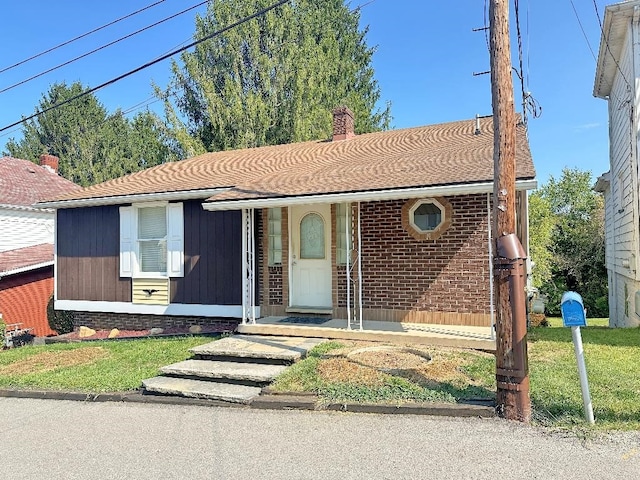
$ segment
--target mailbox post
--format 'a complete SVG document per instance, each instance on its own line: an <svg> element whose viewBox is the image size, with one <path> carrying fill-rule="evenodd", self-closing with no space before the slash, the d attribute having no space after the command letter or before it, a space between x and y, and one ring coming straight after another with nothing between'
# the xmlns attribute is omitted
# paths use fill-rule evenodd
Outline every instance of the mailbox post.
<svg viewBox="0 0 640 480"><path fill-rule="evenodd" d="M561 301L561 309L564 327L571 327L573 340L581 386L582 395L586 420L591 424L595 423L589 389L582 341L580 329L581 326L586 326L586 314L581 296L575 292L568 291L563 294Z"/></svg>

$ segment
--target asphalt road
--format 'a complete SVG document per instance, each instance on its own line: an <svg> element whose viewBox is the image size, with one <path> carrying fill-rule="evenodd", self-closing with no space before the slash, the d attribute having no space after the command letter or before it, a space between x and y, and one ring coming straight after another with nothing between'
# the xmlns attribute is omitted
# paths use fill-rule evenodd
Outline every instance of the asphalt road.
<svg viewBox="0 0 640 480"><path fill-rule="evenodd" d="M560 434L495 419L468 419L399 415L350 414L331 412L269 411L230 408L118 403L89 403L66 401L0 398L0 478L13 479L395 479L599 479L640 478L640 432L610 435L585 441L574 434Z"/></svg>

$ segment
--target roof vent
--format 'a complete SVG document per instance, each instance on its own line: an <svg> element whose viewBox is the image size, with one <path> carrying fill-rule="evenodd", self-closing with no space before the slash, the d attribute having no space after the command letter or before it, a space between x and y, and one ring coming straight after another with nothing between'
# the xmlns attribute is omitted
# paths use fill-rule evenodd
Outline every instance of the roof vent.
<svg viewBox="0 0 640 480"><path fill-rule="evenodd" d="M480 115L478 114L476 114L475 121L475 129L474 134L477 135L481 134L482 133L480 127Z"/></svg>
<svg viewBox="0 0 640 480"><path fill-rule="evenodd" d="M333 141L350 139L355 137L354 124L354 116L352 111L347 106L341 106L333 109Z"/></svg>

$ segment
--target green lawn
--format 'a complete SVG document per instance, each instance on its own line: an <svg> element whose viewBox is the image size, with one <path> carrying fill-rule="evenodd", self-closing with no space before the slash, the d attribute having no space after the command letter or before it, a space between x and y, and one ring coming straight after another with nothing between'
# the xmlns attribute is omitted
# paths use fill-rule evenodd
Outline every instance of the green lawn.
<svg viewBox="0 0 640 480"><path fill-rule="evenodd" d="M594 326L581 329L588 377L597 426L604 428L629 429L640 429L640 329L612 329ZM536 328L529 332L529 355L531 395L535 418L538 422L565 426L584 422L583 406L574 350L570 328Z"/></svg>
<svg viewBox="0 0 640 480"><path fill-rule="evenodd" d="M105 341L21 347L0 352L0 387L35 389L70 390L84 392L114 392L134 390L139 388L143 379L157 375L160 367L183 360L190 357L189 348L212 341L210 337L195 336L166 339L144 339L128 341Z"/></svg>
<svg viewBox="0 0 640 480"><path fill-rule="evenodd" d="M587 328L592 327L608 327L609 323L609 318L587 318ZM560 327L564 328L562 318L558 317L546 317L550 327Z"/></svg>
<svg viewBox="0 0 640 480"><path fill-rule="evenodd" d="M375 372L353 369L353 375L343 373L348 359L332 357L331 351L341 347L340 342L327 342L316 347L307 358L286 371L274 385L275 390L315 392L327 401L397 402L420 401L455 402L470 398L492 398L495 394L495 362L492 355L427 347L434 360L428 365L435 369L392 371L381 369ZM171 339L153 339L65 344L18 348L0 352L0 387L63 390L90 392L127 391L139 388L142 380L157 375L159 367L188 358L190 348L213 340L206 337L183 337ZM640 329L610 329L599 325L581 329L597 429L640 429ZM584 419L581 393L570 328L533 328L528 335L531 390L534 422L551 426L588 428ZM335 376L320 376L319 367L332 358Z"/></svg>

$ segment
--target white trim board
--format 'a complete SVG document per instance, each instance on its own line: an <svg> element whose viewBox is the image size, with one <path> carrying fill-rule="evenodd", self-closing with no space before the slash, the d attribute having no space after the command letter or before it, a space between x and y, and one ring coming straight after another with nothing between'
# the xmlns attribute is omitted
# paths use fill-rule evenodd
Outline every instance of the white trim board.
<svg viewBox="0 0 640 480"><path fill-rule="evenodd" d="M198 316L209 317L242 318L242 305L213 305L191 304L148 305L136 304L125 302L91 301L76 300L55 300L55 310L62 310L111 313L138 314L178 316ZM256 315L260 316L260 307L256 307Z"/></svg>
<svg viewBox="0 0 640 480"><path fill-rule="evenodd" d="M18 268L4 272L0 272L0 279L13 275L30 271L54 265L54 261L49 261L36 264Z"/></svg>
<svg viewBox="0 0 640 480"><path fill-rule="evenodd" d="M53 201L37 203L36 206L40 207L59 208L71 208L110 205L119 205L143 202L166 201L172 201L208 198L230 188L214 188L208 189L185 191L166 192L124 195L120 195L108 197L98 197L68 200Z"/></svg>
<svg viewBox="0 0 640 480"><path fill-rule="evenodd" d="M493 192L493 182L485 182L483 183L450 185L442 186L418 187L371 191L348 192L307 195L274 197L268 198L215 201L215 200L203 203L203 209L209 211L260 208L287 207L285 206L321 203L336 203L377 201L442 196L447 196L488 193ZM537 179L516 181L516 190L529 190L537 188Z"/></svg>

